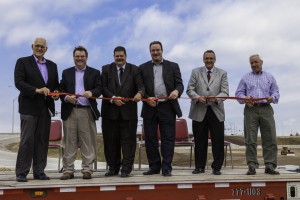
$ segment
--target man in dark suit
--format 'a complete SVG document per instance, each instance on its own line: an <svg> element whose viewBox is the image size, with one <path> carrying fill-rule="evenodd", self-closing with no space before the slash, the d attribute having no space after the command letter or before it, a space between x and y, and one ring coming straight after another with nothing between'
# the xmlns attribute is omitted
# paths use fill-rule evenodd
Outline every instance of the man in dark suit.
<svg viewBox="0 0 300 200"><path fill-rule="evenodd" d="M44 172L47 162L48 145L49 139L51 118L55 113L54 99L59 97L52 97L48 96L48 93L58 89L58 78L57 65L53 62L44 58L44 55L47 50L47 41L43 38L36 38L32 45L33 55L27 57L19 58L16 63L14 75L15 83L16 88L21 92L18 99L19 103L19 110L21 121L21 140L20 142L16 165L16 180L19 182L27 182L27 178L32 162L34 179L43 180L48 180L50 179Z"/></svg>
<svg viewBox="0 0 300 200"><path fill-rule="evenodd" d="M128 177L132 169L134 162L136 143L136 135L138 115L137 114L137 102L140 101L144 93L144 87L138 67L132 64L126 62L126 49L120 45L114 49L114 62L102 67L103 97L114 98L112 97L121 98L133 98L133 101L122 101L121 99L107 100L103 100L101 109L102 115L102 127L104 143L104 151L109 170L104 176L117 176L121 167L121 177Z"/></svg>
<svg viewBox="0 0 300 200"><path fill-rule="evenodd" d="M96 136L97 132L95 119L96 120L100 117L100 113L97 107L96 99L90 97L100 97L102 89L100 71L87 66L88 52L82 45L74 48L73 52L74 66L64 70L62 74L62 79L60 83L60 91L72 94L78 94L83 96L79 97L75 95L67 95L61 96L61 118L63 122L64 137L65 149L63 159L63 170L64 172L60 179L63 180L74 178L74 164L78 147L80 148L82 159L82 167L83 179L91 179L92 170L93 164L96 160Z"/></svg>
<svg viewBox="0 0 300 200"><path fill-rule="evenodd" d="M180 68L177 63L171 62L162 58L163 48L161 42L155 41L150 43L149 47L152 60L140 65L140 69L145 87L145 96L149 101L143 102L142 113L145 135L146 151L149 164L149 171L142 173L145 175L159 174L162 168L162 176L171 176L173 155L174 155L174 149L176 129L176 115L181 118L182 114L177 98L182 94L184 87L182 83ZM158 125L160 130L161 142L161 148L162 162L159 152L159 146L157 134ZM153 98L161 98L157 101Z"/></svg>
<svg viewBox="0 0 300 200"><path fill-rule="evenodd" d="M229 89L227 77L227 72L214 66L216 59L215 53L211 50L206 50L203 55L203 61L205 66L193 69L187 88L187 93L190 98L192 98L189 116L193 121L192 122L193 134L195 142L195 170L191 173L195 174L204 173L207 160L208 136L210 133L212 144L212 151L214 160L211 166L213 170L213 175L221 175L221 170L224 158L224 127L225 115L223 99L213 98L206 99L207 96L229 96Z"/></svg>

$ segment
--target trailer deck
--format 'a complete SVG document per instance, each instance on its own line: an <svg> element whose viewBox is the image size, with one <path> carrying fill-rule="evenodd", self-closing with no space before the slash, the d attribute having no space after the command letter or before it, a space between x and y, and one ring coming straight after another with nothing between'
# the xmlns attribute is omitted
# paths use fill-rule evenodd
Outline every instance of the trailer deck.
<svg viewBox="0 0 300 200"><path fill-rule="evenodd" d="M141 199L145 200L152 199L224 199L260 199L289 199L291 200L300 199L300 173L290 171L285 168L279 168L281 175L271 175L265 174L263 168L257 170L257 174L252 176L245 175L247 169L243 167L232 169L228 167L223 169L221 176L213 175L211 170L208 168L204 174L192 175L192 168L175 168L172 173L173 177L164 177L160 174L148 176L142 174L143 170L134 170L131 177L127 178L122 178L118 176L110 177L104 177L105 170L101 170L93 173L93 178L89 180L82 179L82 175L79 171L75 173L75 178L68 180L60 180L61 173L50 171L45 172L52 179L48 181L33 180L32 174L28 174L28 182L24 183L15 182L15 172L1 172L0 177L0 199L6 200L9 199L27 199L38 198L62 200L87 199L91 200L96 199Z"/></svg>

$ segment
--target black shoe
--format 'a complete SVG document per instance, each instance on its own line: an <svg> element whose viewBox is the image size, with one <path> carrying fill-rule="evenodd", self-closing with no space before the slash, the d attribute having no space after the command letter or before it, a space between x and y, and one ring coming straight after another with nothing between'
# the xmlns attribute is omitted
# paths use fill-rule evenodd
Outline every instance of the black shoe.
<svg viewBox="0 0 300 200"><path fill-rule="evenodd" d="M247 175L255 175L256 173L255 167L251 166L248 166L248 170L246 174Z"/></svg>
<svg viewBox="0 0 300 200"><path fill-rule="evenodd" d="M162 172L162 175L166 177L168 177L172 176L172 173L169 171L164 171L166 172Z"/></svg>
<svg viewBox="0 0 300 200"><path fill-rule="evenodd" d="M205 169L200 168L196 168L196 169L192 171L192 175L193 174L205 173Z"/></svg>
<svg viewBox="0 0 300 200"><path fill-rule="evenodd" d="M220 170L217 170L213 169L213 174L216 175L221 175L222 174Z"/></svg>
<svg viewBox="0 0 300 200"><path fill-rule="evenodd" d="M280 173L279 172L274 170L275 169L266 168L265 171L266 174L275 175L280 175Z"/></svg>
<svg viewBox="0 0 300 200"><path fill-rule="evenodd" d="M17 176L16 179L17 182L27 182L28 181L26 175L25 174L21 174Z"/></svg>
<svg viewBox="0 0 300 200"><path fill-rule="evenodd" d="M34 179L39 180L50 180L50 179L45 173L42 173L34 175Z"/></svg>
<svg viewBox="0 0 300 200"><path fill-rule="evenodd" d="M161 172L159 171L147 170L149 171L144 172L143 175L149 175L158 174Z"/></svg>
<svg viewBox="0 0 300 200"><path fill-rule="evenodd" d="M105 173L106 178L107 177L114 176L118 175L118 172L110 171L109 169L109 171Z"/></svg>
<svg viewBox="0 0 300 200"><path fill-rule="evenodd" d="M125 172L122 172L120 176L120 177L125 178L129 177L129 173Z"/></svg>

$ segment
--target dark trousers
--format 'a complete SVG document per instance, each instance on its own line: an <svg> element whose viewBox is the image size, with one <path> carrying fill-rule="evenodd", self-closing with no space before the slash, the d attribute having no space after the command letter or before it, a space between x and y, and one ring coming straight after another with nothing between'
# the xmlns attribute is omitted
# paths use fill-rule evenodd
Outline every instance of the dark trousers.
<svg viewBox="0 0 300 200"><path fill-rule="evenodd" d="M27 176L30 170L31 163L33 167L33 174L38 174L43 173L45 168L47 164L47 159L49 138L50 130L51 117L49 116L48 109L45 107L40 116L36 116L30 115L26 115L20 114L21 122L21 132L19 148L17 157L16 166L16 176L20 175L21 173Z"/></svg>
<svg viewBox="0 0 300 200"><path fill-rule="evenodd" d="M107 163L109 167L109 170L115 172L119 172L121 165L122 167L121 172L128 173L132 172L132 167L134 163L135 152L136 148L136 137L137 123L137 119L129 120L124 120L120 118L116 120L107 119L102 117L102 126L104 145L104 152Z"/></svg>
<svg viewBox="0 0 300 200"><path fill-rule="evenodd" d="M209 130L210 132L211 139L212 145L212 152L214 160L211 167L216 170L221 170L223 164L224 158L224 122L220 122L214 113L210 106L209 106L203 121L202 122L192 121L192 126L195 145L195 168L200 168L205 169L206 164L207 160L208 138Z"/></svg>
<svg viewBox="0 0 300 200"><path fill-rule="evenodd" d="M172 107L171 103L166 102L157 105L156 109L156 113L152 119L148 119L144 118L143 121L144 126L145 138L146 151L150 170L156 171L160 171L161 168L163 173L172 171L172 162L174 154L174 149L176 129L176 114ZM158 126L159 126L161 145L161 157L159 151L159 140L157 132ZM162 161L160 160L162 155Z"/></svg>

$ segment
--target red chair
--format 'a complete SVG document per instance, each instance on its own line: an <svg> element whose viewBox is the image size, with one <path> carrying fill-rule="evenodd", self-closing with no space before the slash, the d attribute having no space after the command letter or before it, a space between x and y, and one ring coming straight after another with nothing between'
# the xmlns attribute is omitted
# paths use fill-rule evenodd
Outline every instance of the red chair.
<svg viewBox="0 0 300 200"><path fill-rule="evenodd" d="M50 131L49 141L48 148L57 148L59 151L58 168L59 173L60 171L60 163L62 158L63 152L63 147L61 143L62 137L62 124L61 120L51 120L51 124Z"/></svg>
<svg viewBox="0 0 300 200"><path fill-rule="evenodd" d="M194 144L194 142L190 139L188 129L187 123L185 119L183 118L181 118L176 120L176 130L175 143L175 147L190 147L190 168L192 165L192 155Z"/></svg>

